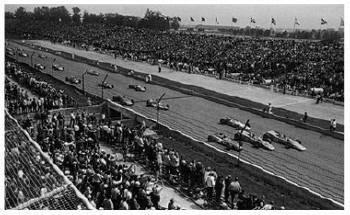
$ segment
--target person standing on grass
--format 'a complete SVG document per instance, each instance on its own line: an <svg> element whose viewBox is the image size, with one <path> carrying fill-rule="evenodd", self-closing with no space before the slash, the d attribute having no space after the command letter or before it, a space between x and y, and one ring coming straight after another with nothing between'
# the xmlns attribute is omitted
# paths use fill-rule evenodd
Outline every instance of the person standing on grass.
<svg viewBox="0 0 350 215"><path fill-rule="evenodd" d="M268 113L271 114L272 114L272 104L270 102L268 105Z"/></svg>
<svg viewBox="0 0 350 215"><path fill-rule="evenodd" d="M234 202L236 198L236 197L241 191L242 190L240 184L238 180L238 177L236 177L235 180L230 183L228 189L229 187L230 197L231 195L231 200L232 208L234 208Z"/></svg>
<svg viewBox="0 0 350 215"><path fill-rule="evenodd" d="M305 112L303 117L302 120L305 124L306 123L308 118L308 116L307 112Z"/></svg>
<svg viewBox="0 0 350 215"><path fill-rule="evenodd" d="M158 64L158 72L161 73L161 64Z"/></svg>
<svg viewBox="0 0 350 215"><path fill-rule="evenodd" d="M331 119L330 124L330 129L331 131L335 131L337 123L336 124L336 119Z"/></svg>

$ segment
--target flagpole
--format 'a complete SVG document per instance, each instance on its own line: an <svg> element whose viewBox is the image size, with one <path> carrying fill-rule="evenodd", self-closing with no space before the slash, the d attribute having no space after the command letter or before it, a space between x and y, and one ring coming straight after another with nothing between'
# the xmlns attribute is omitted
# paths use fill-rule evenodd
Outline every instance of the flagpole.
<svg viewBox="0 0 350 215"><path fill-rule="evenodd" d="M320 33L320 41L322 39L322 35L321 31L322 25L322 17L321 19L319 31Z"/></svg>

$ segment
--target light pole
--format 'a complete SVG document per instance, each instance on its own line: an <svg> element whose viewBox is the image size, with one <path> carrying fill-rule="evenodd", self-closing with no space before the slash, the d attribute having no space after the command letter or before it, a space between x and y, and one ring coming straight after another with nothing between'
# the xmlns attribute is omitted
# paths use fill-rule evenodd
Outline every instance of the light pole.
<svg viewBox="0 0 350 215"><path fill-rule="evenodd" d="M243 132L248 125L250 120L248 119L245 124L243 128L241 129L239 137L239 145L240 147L238 153L238 160L237 167L241 166L240 165L240 153L242 149L243 143L241 141L242 138L241 137Z"/></svg>
<svg viewBox="0 0 350 215"><path fill-rule="evenodd" d="M18 52L18 48L16 48L16 59L18 63L18 54L19 56Z"/></svg>
<svg viewBox="0 0 350 215"><path fill-rule="evenodd" d="M159 106L160 102L164 96L165 94L164 92L163 94L157 101L157 127L159 123Z"/></svg>
<svg viewBox="0 0 350 215"><path fill-rule="evenodd" d="M52 63L51 71L52 73L52 78L53 76L53 65L56 60L55 58Z"/></svg>
<svg viewBox="0 0 350 215"><path fill-rule="evenodd" d="M31 56L31 65L33 68L33 56L35 53L35 51L34 51Z"/></svg>
<svg viewBox="0 0 350 215"><path fill-rule="evenodd" d="M104 85L105 81L108 76L108 73L103 80L101 84L102 94L102 100L104 97Z"/></svg>
<svg viewBox="0 0 350 215"><path fill-rule="evenodd" d="M87 73L88 69L86 69L84 73L82 75L82 88L84 96L85 94L85 88L84 90L85 84L84 77Z"/></svg>

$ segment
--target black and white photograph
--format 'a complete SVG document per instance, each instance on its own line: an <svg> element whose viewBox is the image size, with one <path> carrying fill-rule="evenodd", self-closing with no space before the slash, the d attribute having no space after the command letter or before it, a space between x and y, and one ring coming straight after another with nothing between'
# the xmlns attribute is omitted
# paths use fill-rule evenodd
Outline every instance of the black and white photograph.
<svg viewBox="0 0 350 215"><path fill-rule="evenodd" d="M2 208L5 212L24 210L179 210L183 213L197 213L201 210L232 210L236 213L245 210L331 211L346 212L345 199L350 199L345 190L346 158L344 103L345 99L344 52L345 21L346 2L337 1L303 1L244 2L214 1L173 2L83 1L64 2L6 1L3 5L3 72L1 76L3 113L1 157Z"/></svg>

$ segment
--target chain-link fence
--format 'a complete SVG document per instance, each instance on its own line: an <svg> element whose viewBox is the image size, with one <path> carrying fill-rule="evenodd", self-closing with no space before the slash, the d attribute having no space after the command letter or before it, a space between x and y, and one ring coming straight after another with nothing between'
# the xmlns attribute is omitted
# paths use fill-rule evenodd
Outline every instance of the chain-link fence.
<svg viewBox="0 0 350 215"><path fill-rule="evenodd" d="M17 121L5 110L5 200L5 209L21 209L42 210L42 209L57 210L95 209L89 203L87 199L81 194L73 184L41 149L39 145L31 139L28 133L20 127Z"/></svg>

